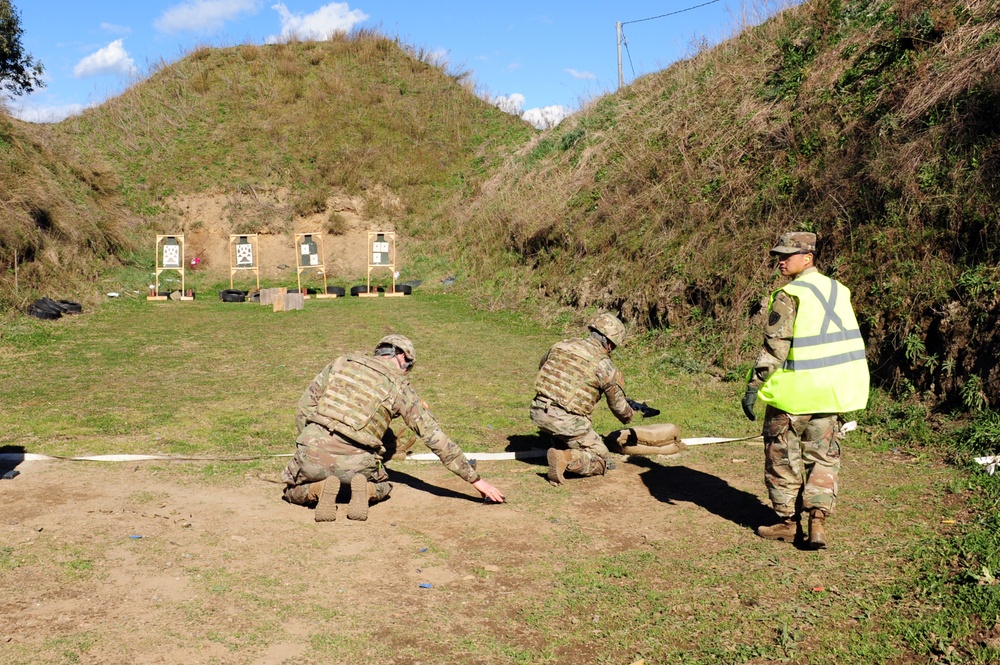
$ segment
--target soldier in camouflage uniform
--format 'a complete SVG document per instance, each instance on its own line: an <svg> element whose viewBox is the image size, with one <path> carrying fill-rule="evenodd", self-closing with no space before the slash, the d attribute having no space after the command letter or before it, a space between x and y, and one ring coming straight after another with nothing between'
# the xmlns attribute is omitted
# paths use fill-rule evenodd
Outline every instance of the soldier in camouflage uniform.
<svg viewBox="0 0 1000 665"><path fill-rule="evenodd" d="M531 421L543 432L550 434L569 449L550 448L547 453L548 479L554 486L564 482L564 473L569 472L582 476L602 475L607 471L609 450L600 435L594 432L590 415L603 394L615 416L625 425L632 419L634 412L625 395L623 376L611 359L610 352L624 340L625 328L621 321L611 314L600 314L589 326L590 335L586 338L564 340L555 344L542 359L535 383L536 394L530 408Z"/></svg>
<svg viewBox="0 0 1000 665"><path fill-rule="evenodd" d="M366 520L369 504L386 499L392 488L382 462L387 452L385 444L394 444L394 435L389 427L392 418L399 417L436 454L448 469L474 486L488 502L504 502L504 494L479 476L459 447L446 436L424 402L418 396L405 376L413 366L415 351L409 339L400 335L389 335L380 340L373 356L350 354L337 358L321 371L300 398L296 415L296 452L281 476L285 484L284 499L291 503L316 507L315 521L333 521L336 517L336 498L342 484L351 489L347 518L357 520Z"/></svg>
<svg viewBox="0 0 1000 665"><path fill-rule="evenodd" d="M826 548L825 519L833 513L837 495L843 422L839 414L863 407L868 398L868 374L864 346L851 305L849 290L840 283L820 274L815 267L816 237L814 233L798 232L784 234L772 251L782 275L794 278L789 284L773 293L764 332L764 342L749 376L742 407L751 422L756 419L753 409L759 391L767 405L763 430L765 445L765 481L774 510L782 521L774 526L761 526L756 532L763 538L791 542L802 536L800 513L809 516L808 546L815 549ZM823 412L804 412L822 406ZM807 316L814 320L812 324L803 320Z"/></svg>

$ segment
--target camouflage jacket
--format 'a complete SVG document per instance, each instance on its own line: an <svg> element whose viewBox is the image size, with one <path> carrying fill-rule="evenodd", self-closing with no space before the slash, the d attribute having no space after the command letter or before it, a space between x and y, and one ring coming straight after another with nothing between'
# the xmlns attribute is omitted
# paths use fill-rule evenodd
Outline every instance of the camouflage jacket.
<svg viewBox="0 0 1000 665"><path fill-rule="evenodd" d="M392 398L392 403L387 405L393 418L401 417L404 422L416 435L442 462L446 468L470 483L477 481L480 477L457 444L447 437L425 403L421 400L408 380L400 375L397 390ZM319 402L326 392L336 361L335 359L319 373L300 398L295 418L297 430L299 434L308 423L315 422L329 429L329 424L322 422L323 418L318 413ZM385 452L384 448L376 452L381 456Z"/></svg>
<svg viewBox="0 0 1000 665"><path fill-rule="evenodd" d="M609 408L620 422L627 423L631 420L635 413L629 405L624 388L624 379L622 373L614 364L605 348L591 338L581 339L565 340L556 344L543 357L539 364L539 376L536 380L536 394L554 401L569 412L589 417L600 396L604 395ZM570 404L560 404L555 395L549 395L538 388L546 382L540 381L549 368L545 367L555 349L567 350L582 345L598 359L593 370L593 375L585 378L589 385L581 390L577 390L575 386L565 386L570 393L580 394L587 393L593 395L591 403L583 405L581 409L573 409Z"/></svg>
<svg viewBox="0 0 1000 665"><path fill-rule="evenodd" d="M764 327L764 340L748 381L748 388L759 389L775 371L783 365L788 355L791 345L797 308L797 302L782 289L775 293ZM816 272L816 267L809 267L800 274Z"/></svg>

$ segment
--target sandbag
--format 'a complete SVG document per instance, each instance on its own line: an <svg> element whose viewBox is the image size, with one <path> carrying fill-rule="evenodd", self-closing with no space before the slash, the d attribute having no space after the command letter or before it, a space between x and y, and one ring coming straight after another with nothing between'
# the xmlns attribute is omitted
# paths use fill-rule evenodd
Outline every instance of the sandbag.
<svg viewBox="0 0 1000 665"><path fill-rule="evenodd" d="M613 432L606 437L606 443L611 451L629 455L669 455L676 454L686 449L686 445L681 441L679 429L676 425L665 423L659 424L636 426Z"/></svg>

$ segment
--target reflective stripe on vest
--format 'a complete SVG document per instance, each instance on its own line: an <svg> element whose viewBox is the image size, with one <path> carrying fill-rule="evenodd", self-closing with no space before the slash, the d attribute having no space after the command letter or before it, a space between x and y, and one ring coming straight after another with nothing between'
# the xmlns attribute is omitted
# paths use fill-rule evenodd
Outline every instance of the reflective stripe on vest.
<svg viewBox="0 0 1000 665"><path fill-rule="evenodd" d="M869 377L864 344L850 301L850 291L839 283L817 272L800 276L781 289L798 302L791 346L786 361L761 387L759 395L760 400L792 414L840 413L865 408L868 399ZM770 297L773 303L778 290Z"/></svg>

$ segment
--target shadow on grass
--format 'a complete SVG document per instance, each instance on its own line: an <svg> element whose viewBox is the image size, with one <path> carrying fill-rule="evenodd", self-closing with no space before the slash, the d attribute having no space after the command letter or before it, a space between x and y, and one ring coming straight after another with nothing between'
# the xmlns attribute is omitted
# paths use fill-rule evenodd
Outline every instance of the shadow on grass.
<svg viewBox="0 0 1000 665"><path fill-rule="evenodd" d="M386 470L389 476L390 482L397 482L413 489L426 492L435 496L460 499L471 501L477 503L483 503L483 499L478 496L474 496L449 489L430 484L423 480L399 470L386 466ZM473 487L472 492L478 494Z"/></svg>
<svg viewBox="0 0 1000 665"><path fill-rule="evenodd" d="M16 469L24 460L25 450L24 446L15 446L8 445L0 447L0 476L1 477Z"/></svg>
<svg viewBox="0 0 1000 665"><path fill-rule="evenodd" d="M647 458L631 456L628 463L647 469L640 473L640 477L649 490L652 496L665 503L672 504L679 501L693 503L716 515L743 527L752 530L761 525L770 525L776 522L775 513L755 495L735 488L716 476L682 466L662 466Z"/></svg>
<svg viewBox="0 0 1000 665"><path fill-rule="evenodd" d="M504 450L508 452L519 452L533 450L546 450L554 445L553 438L548 434L539 432L532 434L516 434L508 437L508 444ZM539 457L527 457L520 460L525 463L541 466L546 466L547 462L544 455Z"/></svg>

